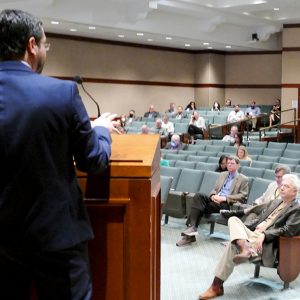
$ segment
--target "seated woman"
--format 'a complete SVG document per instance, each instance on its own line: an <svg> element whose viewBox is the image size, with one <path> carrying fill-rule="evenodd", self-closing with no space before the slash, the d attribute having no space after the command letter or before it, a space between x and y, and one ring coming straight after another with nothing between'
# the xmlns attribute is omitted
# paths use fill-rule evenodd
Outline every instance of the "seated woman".
<svg viewBox="0 0 300 300"><path fill-rule="evenodd" d="M186 106L185 111L193 111L197 110L195 101L190 101L190 103Z"/></svg>
<svg viewBox="0 0 300 300"><path fill-rule="evenodd" d="M272 108L271 113L269 117L269 125L271 126L280 123L281 115L281 103L280 99L277 99L275 103Z"/></svg>
<svg viewBox="0 0 300 300"><path fill-rule="evenodd" d="M219 160L217 170L216 168L215 172L222 172L227 171L227 162L228 156L226 155L221 155Z"/></svg>
<svg viewBox="0 0 300 300"><path fill-rule="evenodd" d="M192 115L189 123L188 132L190 134L191 138L190 142L193 144L194 142L194 138L196 134L204 134L204 130L206 129L205 125L205 121L203 117L201 117L199 113L196 111L194 111Z"/></svg>
<svg viewBox="0 0 300 300"><path fill-rule="evenodd" d="M239 132L235 134L234 139L234 143L230 143L230 145L236 147L234 148L238 148L240 146L246 146L243 142L243 134L240 132Z"/></svg>
<svg viewBox="0 0 300 300"><path fill-rule="evenodd" d="M219 102L215 101L211 109L211 111L220 111L221 107Z"/></svg>
<svg viewBox="0 0 300 300"><path fill-rule="evenodd" d="M248 152L245 146L241 145L243 146L239 146L236 151L236 156L241 160L245 160L250 161L250 167L252 163L252 160L248 153Z"/></svg>

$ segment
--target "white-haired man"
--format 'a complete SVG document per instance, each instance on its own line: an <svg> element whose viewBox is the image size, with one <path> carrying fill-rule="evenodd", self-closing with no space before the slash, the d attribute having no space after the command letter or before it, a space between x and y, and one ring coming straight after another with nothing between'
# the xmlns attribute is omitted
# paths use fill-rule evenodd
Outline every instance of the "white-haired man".
<svg viewBox="0 0 300 300"><path fill-rule="evenodd" d="M300 189L300 181L296 174L285 174L282 183L280 190L280 198L270 202L266 209L255 219L245 224L237 217L231 217L228 222L230 237L230 242L227 246L225 251L215 271L215 277L212 284L206 292L200 295L199 299L211 299L220 296L224 294L223 284L233 271L234 267L239 264L246 262L254 258L261 258L264 266L273 267L275 263L276 259L274 248L276 248L276 241L279 236L294 236L299 234L300 222L300 205L297 199L297 196Z"/></svg>

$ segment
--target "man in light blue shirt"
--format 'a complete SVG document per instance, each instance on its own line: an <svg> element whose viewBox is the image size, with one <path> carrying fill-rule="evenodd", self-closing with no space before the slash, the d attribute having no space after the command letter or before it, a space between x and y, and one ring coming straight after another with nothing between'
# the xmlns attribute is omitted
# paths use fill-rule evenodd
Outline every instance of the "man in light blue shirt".
<svg viewBox="0 0 300 300"><path fill-rule="evenodd" d="M250 131L254 131L256 130L257 118L261 113L260 107L256 106L256 101L253 100L250 105L246 110L245 112L245 116L250 119L251 119L250 121L252 126L252 130Z"/></svg>

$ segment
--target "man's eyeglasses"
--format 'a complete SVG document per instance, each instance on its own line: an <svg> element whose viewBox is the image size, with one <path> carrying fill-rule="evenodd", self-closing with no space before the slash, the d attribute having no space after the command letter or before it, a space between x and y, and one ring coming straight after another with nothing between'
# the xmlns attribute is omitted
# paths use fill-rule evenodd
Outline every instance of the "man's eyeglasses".
<svg viewBox="0 0 300 300"><path fill-rule="evenodd" d="M50 49L50 43L44 43L45 50L48 52Z"/></svg>

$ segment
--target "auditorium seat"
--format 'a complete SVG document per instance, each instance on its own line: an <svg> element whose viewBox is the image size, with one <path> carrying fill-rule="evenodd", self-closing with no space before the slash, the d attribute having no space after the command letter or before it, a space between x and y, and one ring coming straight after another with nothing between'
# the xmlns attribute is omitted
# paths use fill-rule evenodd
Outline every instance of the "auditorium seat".
<svg viewBox="0 0 300 300"><path fill-rule="evenodd" d="M208 156L201 156L195 155L197 156L191 155L190 154L187 158L187 161L203 162L207 162Z"/></svg>
<svg viewBox="0 0 300 300"><path fill-rule="evenodd" d="M263 152L263 155L276 157L280 157L283 151L283 149L271 148L265 148Z"/></svg>
<svg viewBox="0 0 300 300"><path fill-rule="evenodd" d="M253 160L251 166L251 167L256 168L272 169L273 162L261 161Z"/></svg>
<svg viewBox="0 0 300 300"><path fill-rule="evenodd" d="M259 155L257 159L259 161L272 162L276 162L278 161L278 157L271 156L267 155Z"/></svg>
<svg viewBox="0 0 300 300"><path fill-rule="evenodd" d="M172 189L174 190L176 186L180 175L182 170L180 169L182 168L169 167L165 166L161 166L160 169L160 175L172 177L173 179L172 183L171 188Z"/></svg>
<svg viewBox="0 0 300 300"><path fill-rule="evenodd" d="M191 161L187 161L177 160L175 163L175 167L180 168L182 168L195 169L196 167L197 162Z"/></svg>
<svg viewBox="0 0 300 300"><path fill-rule="evenodd" d="M265 169L261 168L257 168L249 167L245 166L244 168L244 166L239 169L242 171L240 171L243 175L253 177L257 177L262 178L264 173Z"/></svg>
<svg viewBox="0 0 300 300"><path fill-rule="evenodd" d="M288 143L282 142L284 143L274 142L270 141L268 144L268 148L273 149L280 149L284 150L286 148L287 144Z"/></svg>

